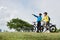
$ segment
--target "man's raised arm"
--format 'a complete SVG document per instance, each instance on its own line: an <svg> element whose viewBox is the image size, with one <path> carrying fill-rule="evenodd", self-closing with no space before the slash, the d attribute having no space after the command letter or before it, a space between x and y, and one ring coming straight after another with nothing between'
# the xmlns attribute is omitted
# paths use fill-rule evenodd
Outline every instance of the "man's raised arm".
<svg viewBox="0 0 60 40"><path fill-rule="evenodd" d="M38 18L38 16L34 14L31 14L34 16Z"/></svg>

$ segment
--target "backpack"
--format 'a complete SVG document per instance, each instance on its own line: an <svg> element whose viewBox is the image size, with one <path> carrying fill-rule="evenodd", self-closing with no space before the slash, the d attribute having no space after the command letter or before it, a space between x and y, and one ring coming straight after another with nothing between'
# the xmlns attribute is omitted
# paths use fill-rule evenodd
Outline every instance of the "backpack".
<svg viewBox="0 0 60 40"><path fill-rule="evenodd" d="M49 21L51 20L51 19L48 15Z"/></svg>

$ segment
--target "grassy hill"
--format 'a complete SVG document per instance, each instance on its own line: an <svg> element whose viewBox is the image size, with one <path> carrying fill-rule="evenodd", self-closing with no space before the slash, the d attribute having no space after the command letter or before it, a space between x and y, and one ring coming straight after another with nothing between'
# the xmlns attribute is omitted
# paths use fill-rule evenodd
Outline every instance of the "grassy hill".
<svg viewBox="0 0 60 40"><path fill-rule="evenodd" d="M36 33L30 32L32 33L26 32L22 32L24 33L18 32L13 32L15 33L11 32L13 33L5 32L1 32L0 35L0 40L60 40L60 33Z"/></svg>

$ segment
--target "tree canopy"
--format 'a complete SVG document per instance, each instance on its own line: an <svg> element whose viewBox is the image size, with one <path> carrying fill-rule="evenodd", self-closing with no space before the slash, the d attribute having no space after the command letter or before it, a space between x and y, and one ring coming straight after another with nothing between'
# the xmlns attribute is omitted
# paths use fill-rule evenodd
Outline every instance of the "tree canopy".
<svg viewBox="0 0 60 40"><path fill-rule="evenodd" d="M32 29L33 27L33 25L21 19L17 18L13 18L13 19L8 22L7 21L7 25L11 30L12 28L17 30L18 31L21 29L25 28L26 29Z"/></svg>

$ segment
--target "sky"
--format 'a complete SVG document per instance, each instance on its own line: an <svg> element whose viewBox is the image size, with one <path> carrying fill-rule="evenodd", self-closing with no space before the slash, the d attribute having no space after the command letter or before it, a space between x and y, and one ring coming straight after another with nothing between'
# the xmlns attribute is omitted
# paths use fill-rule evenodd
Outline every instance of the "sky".
<svg viewBox="0 0 60 40"><path fill-rule="evenodd" d="M60 28L60 17L59 19L60 15L60 7L59 3L60 5L60 0L0 0L0 29L5 30L9 30L9 28L5 25L7 25L7 21L11 20L13 18L19 18L24 20L32 24L35 20L36 22L36 18L33 16L31 15L34 14L38 15L40 13L44 14L42 13L47 12L48 12L48 14L51 18L51 22L54 24L56 24L57 28Z"/></svg>

